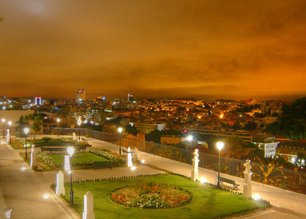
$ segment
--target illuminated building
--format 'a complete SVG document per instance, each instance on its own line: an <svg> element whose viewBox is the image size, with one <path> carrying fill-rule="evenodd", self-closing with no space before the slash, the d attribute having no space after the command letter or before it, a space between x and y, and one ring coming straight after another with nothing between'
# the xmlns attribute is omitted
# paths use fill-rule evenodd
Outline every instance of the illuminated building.
<svg viewBox="0 0 306 219"><path fill-rule="evenodd" d="M80 89L77 91L76 100L79 104L80 103L84 102L86 99L85 90L84 89Z"/></svg>
<svg viewBox="0 0 306 219"><path fill-rule="evenodd" d="M133 102L133 95L132 94L128 94L127 99L128 102Z"/></svg>
<svg viewBox="0 0 306 219"><path fill-rule="evenodd" d="M40 97L35 97L34 100L34 104L37 105L42 105L42 98Z"/></svg>

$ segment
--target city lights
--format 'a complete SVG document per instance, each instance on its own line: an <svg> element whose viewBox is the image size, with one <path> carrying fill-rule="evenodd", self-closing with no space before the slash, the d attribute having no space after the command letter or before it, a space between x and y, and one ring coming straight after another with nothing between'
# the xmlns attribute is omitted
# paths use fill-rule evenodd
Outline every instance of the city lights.
<svg viewBox="0 0 306 219"><path fill-rule="evenodd" d="M180 218L191 219L206 218L306 218L306 36L306 0L278 1L124 1L37 1L3 0L0 5L1 52L0 67L0 217L33 219L58 218L121 218L145 219Z"/></svg>

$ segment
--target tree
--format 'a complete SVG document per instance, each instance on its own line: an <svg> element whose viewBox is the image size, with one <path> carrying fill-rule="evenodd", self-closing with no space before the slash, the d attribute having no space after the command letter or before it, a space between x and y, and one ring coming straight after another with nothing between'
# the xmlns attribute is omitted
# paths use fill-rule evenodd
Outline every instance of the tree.
<svg viewBox="0 0 306 219"><path fill-rule="evenodd" d="M41 122L43 121L37 118L35 119L34 120L32 124L32 129L35 135L40 131L41 131L43 122Z"/></svg>
<svg viewBox="0 0 306 219"><path fill-rule="evenodd" d="M161 131L160 131L156 129L155 130L151 132L145 136L146 141L152 141L156 143L160 143L161 135Z"/></svg>
<svg viewBox="0 0 306 219"><path fill-rule="evenodd" d="M45 115L46 114L34 113L33 114L27 115L24 117L24 121L25 121L29 124L31 124L31 128L33 132L34 136L40 131L41 131L43 123L43 119Z"/></svg>
<svg viewBox="0 0 306 219"><path fill-rule="evenodd" d="M257 124L253 122L249 121L245 126L246 130L255 130L257 126Z"/></svg>
<svg viewBox="0 0 306 219"><path fill-rule="evenodd" d="M253 110L259 108L260 105L259 104L256 104L252 105L244 105L234 111L242 113L248 112L251 112Z"/></svg>
<svg viewBox="0 0 306 219"><path fill-rule="evenodd" d="M263 151L258 149L254 151L254 169L253 167L254 173L254 177L258 177L261 178L262 183L267 184L272 184L277 185L281 183L282 181L286 179L286 177L283 172L284 166L286 162L283 158L274 156L275 157L266 158L264 157L264 153Z"/></svg>
<svg viewBox="0 0 306 219"><path fill-rule="evenodd" d="M138 131L136 127L132 125L128 124L127 126L126 124L125 130L126 132L135 136L137 136Z"/></svg>
<svg viewBox="0 0 306 219"><path fill-rule="evenodd" d="M277 121L273 123L268 126L266 131L270 132L271 134L278 135L283 135L290 138L291 139L305 139L306 137L306 97L294 101L291 105L285 105L283 108L283 114L279 117Z"/></svg>

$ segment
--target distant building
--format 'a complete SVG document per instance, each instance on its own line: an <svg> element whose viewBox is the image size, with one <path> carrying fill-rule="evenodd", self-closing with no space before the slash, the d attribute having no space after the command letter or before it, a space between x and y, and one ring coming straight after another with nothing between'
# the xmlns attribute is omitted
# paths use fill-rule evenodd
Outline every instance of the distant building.
<svg viewBox="0 0 306 219"><path fill-rule="evenodd" d="M282 113L283 103L278 101L266 101L261 104L261 113L266 114L275 115L273 114L277 115L280 115Z"/></svg>
<svg viewBox="0 0 306 219"><path fill-rule="evenodd" d="M165 135L161 136L161 144L165 144L174 145L178 144L182 142L182 138L178 136L168 135Z"/></svg>
<svg viewBox="0 0 306 219"><path fill-rule="evenodd" d="M279 155L282 157L286 160L294 164L299 161L298 158L298 154L306 154L306 142L300 141L294 141L287 140L280 142L278 147L277 150L277 155ZM301 161L300 165L303 166L305 166L305 160L301 159L300 161Z"/></svg>
<svg viewBox="0 0 306 219"><path fill-rule="evenodd" d="M262 143L258 146L264 150L264 156L265 158L269 157L273 157L272 158L276 155L276 149L279 143L280 142L274 142L270 143Z"/></svg>
<svg viewBox="0 0 306 219"><path fill-rule="evenodd" d="M42 105L42 98L40 97L35 97L34 100L34 104L38 106L38 105Z"/></svg>
<svg viewBox="0 0 306 219"><path fill-rule="evenodd" d="M134 125L137 129L138 130L141 132L148 134L149 133L152 131L154 131L157 126L157 124L153 123L146 123L138 122L134 122Z"/></svg>
<svg viewBox="0 0 306 219"><path fill-rule="evenodd" d="M84 89L79 89L77 92L76 98L76 102L81 103L85 101L86 100L86 96L85 91Z"/></svg>
<svg viewBox="0 0 306 219"><path fill-rule="evenodd" d="M128 102L133 102L134 98L133 100L133 95L132 94L128 94L127 99Z"/></svg>
<svg viewBox="0 0 306 219"><path fill-rule="evenodd" d="M276 142L275 140L277 139L274 137L270 137L258 136L257 139L256 138L254 142L258 147L258 148L264 151L264 157L267 158L272 157L272 158L276 155L276 151L277 147L280 142Z"/></svg>

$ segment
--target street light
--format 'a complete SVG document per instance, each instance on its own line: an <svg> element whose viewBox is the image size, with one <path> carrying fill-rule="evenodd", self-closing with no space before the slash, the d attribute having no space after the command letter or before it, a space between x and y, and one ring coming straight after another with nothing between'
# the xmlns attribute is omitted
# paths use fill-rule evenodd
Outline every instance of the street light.
<svg viewBox="0 0 306 219"><path fill-rule="evenodd" d="M193 142L193 136L192 135L188 135L187 137L187 141L191 142L192 140Z"/></svg>
<svg viewBox="0 0 306 219"><path fill-rule="evenodd" d="M9 144L11 144L11 136L12 134L11 129L12 123L13 125L12 121L8 121L7 123L9 127L9 133L10 135Z"/></svg>
<svg viewBox="0 0 306 219"><path fill-rule="evenodd" d="M79 142L80 140L80 127L82 124L82 120L80 116L77 121L78 129L79 134L78 132L79 135Z"/></svg>
<svg viewBox="0 0 306 219"><path fill-rule="evenodd" d="M119 155L123 154L122 153L122 148L121 135L123 131L123 128L122 127L118 127L117 130L117 131L119 134Z"/></svg>
<svg viewBox="0 0 306 219"><path fill-rule="evenodd" d="M187 138L186 138L189 143L189 149L191 149L192 142L194 138L192 135L188 135Z"/></svg>
<svg viewBox="0 0 306 219"><path fill-rule="evenodd" d="M6 120L5 118L2 118L1 121L3 125L3 140L5 136L5 129L4 128Z"/></svg>
<svg viewBox="0 0 306 219"><path fill-rule="evenodd" d="M72 170L71 165L72 167L71 158L72 157L75 151L75 148L73 146L69 146L68 148L67 146L67 152L70 158L70 163L69 161L70 167L70 171L67 172L70 174L70 206L73 206L74 202L74 196L72 182L73 184L72 179Z"/></svg>
<svg viewBox="0 0 306 219"><path fill-rule="evenodd" d="M221 155L220 157L221 151L224 147L224 142L220 141L216 143L216 147L217 147L219 153L218 168L218 172L217 183L217 187L220 187L220 163Z"/></svg>
<svg viewBox="0 0 306 219"><path fill-rule="evenodd" d="M26 126L23 130L23 131L25 135L25 161L27 161L27 145L28 147L27 142L27 136L30 131L31 130L27 127Z"/></svg>
<svg viewBox="0 0 306 219"><path fill-rule="evenodd" d="M57 132L59 138L59 124L61 121L61 119L59 118L56 119L57 125Z"/></svg>

